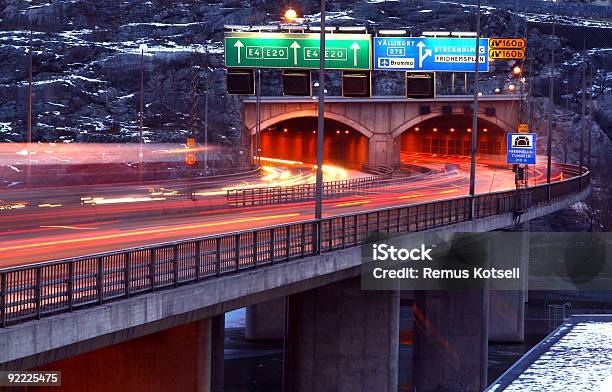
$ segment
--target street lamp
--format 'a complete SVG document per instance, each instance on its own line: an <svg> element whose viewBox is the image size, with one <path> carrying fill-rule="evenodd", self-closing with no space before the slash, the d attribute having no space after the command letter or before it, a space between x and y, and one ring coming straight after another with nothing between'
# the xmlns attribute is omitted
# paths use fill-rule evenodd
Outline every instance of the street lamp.
<svg viewBox="0 0 612 392"><path fill-rule="evenodd" d="M516 65L513 69L512 71L515 76L519 76L522 72L522 70L520 66Z"/></svg>
<svg viewBox="0 0 612 392"><path fill-rule="evenodd" d="M476 157L477 144L478 116L478 97L482 94L477 90L479 89L478 76L480 45L480 14L481 16L480 0L477 0L477 7L476 23L475 52L474 83L473 108L472 107L473 115L472 126L473 130L471 140L471 152L470 156L471 160L470 165L470 180L469 195L471 198L470 218L474 220L475 208L475 201L474 197L475 193Z"/></svg>
<svg viewBox="0 0 612 392"><path fill-rule="evenodd" d="M32 139L32 94L33 84L32 80L33 60L33 52L32 37L33 33L30 29L29 45L28 56L28 75L29 73L28 80L28 136L27 155L28 159L27 166L27 172L26 187L29 188L31 187L31 169Z"/></svg>
<svg viewBox="0 0 612 392"><path fill-rule="evenodd" d="M143 178L143 128L144 106L144 54L147 49L147 44L140 44L141 56L141 74L140 105L139 128L139 182L142 182Z"/></svg>
<svg viewBox="0 0 612 392"><path fill-rule="evenodd" d="M325 88L325 56L321 55L319 61L319 91L318 114L318 129L316 143L316 162L317 166L316 171L316 183L315 214L315 219L320 220L322 216L323 178L323 173L322 169L323 163L324 131L324 110ZM321 0L320 5L320 44L319 53L325 53L325 35L326 31L325 24L325 0ZM320 244L321 237L321 228L319 223L318 228L316 244Z"/></svg>
<svg viewBox="0 0 612 392"><path fill-rule="evenodd" d="M293 23L298 16L296 11L290 7L285 11L285 12L284 16L287 22L292 23Z"/></svg>
<svg viewBox="0 0 612 392"><path fill-rule="evenodd" d="M548 116L547 152L547 171L548 199L549 203L551 199L551 166L552 144L552 132L553 128L552 124L553 120L553 104L555 64L555 18L556 20L554 4L553 6L552 19L551 51L551 74L549 84L549 93ZM557 1L553 0L553 3Z"/></svg>

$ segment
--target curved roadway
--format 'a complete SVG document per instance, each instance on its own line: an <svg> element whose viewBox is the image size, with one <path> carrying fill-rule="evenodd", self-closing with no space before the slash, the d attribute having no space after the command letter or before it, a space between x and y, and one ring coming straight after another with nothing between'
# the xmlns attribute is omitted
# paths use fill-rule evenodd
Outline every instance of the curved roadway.
<svg viewBox="0 0 612 392"><path fill-rule="evenodd" d="M0 267L4 267L85 255L165 242L304 220L313 218L314 202L306 202L236 208L228 207L222 192L207 190L201 194L212 193L196 201L181 199L154 200L100 204L85 203L76 205L39 208L33 212L10 209L0 211ZM325 217L442 199L466 196L469 191L469 160L461 157L443 157L409 154L402 157L406 162L431 168L431 173L400 184L368 189L352 196L325 200L323 209ZM514 189L514 174L508 165L482 161L477 166L476 194ZM530 176L530 186L545 183L546 171L545 166L537 164ZM553 182L576 174L566 172L561 168L553 167ZM350 172L350 176L364 175ZM133 197L124 195L113 198ZM82 222L69 224L65 222Z"/></svg>

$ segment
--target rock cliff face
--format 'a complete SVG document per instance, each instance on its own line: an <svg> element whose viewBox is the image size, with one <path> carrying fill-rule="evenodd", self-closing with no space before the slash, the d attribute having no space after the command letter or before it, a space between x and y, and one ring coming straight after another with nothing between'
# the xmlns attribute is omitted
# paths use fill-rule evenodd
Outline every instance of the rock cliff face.
<svg viewBox="0 0 612 392"><path fill-rule="evenodd" d="M211 142L233 148L234 154L227 162L238 159L240 146L240 99L226 94L222 38L225 24L279 24L285 2L263 0L183 1L163 0L139 1L45 0L3 0L0 4L0 141L24 141L27 127L28 49L32 29L34 139L39 141L134 142L138 139L141 59L144 65L145 139L151 142L183 142L195 119L195 128L201 130L204 119L203 104L207 83L209 94L209 125ZM572 46L572 28L600 26L605 35L612 31L605 18L608 8L579 4L565 4L557 8L563 35L555 41L556 60L555 87L555 157L565 160L565 140L576 140L579 130L581 67L583 60L592 68L594 101L593 130L593 163L605 163L611 155L610 140L612 132L612 45L593 47L589 41L584 42L587 50ZM475 29L474 6L468 2L425 0L329 0L327 4L329 25L365 25L370 32L385 28L404 28L415 34L428 30L470 31ZM549 7L545 2L517 1L513 8L507 1L496 0L483 3L481 27L485 37L526 35L528 39L527 83L532 88L534 124L537 130L546 131L546 99L550 74L550 36L543 33ZM489 73L482 75L484 92L516 82L510 72L513 62L495 61ZM379 95L402 94L400 74L374 73L374 92ZM301 0L292 3L307 23L317 22L319 1ZM279 71L264 71L262 77L264 94L280 94ZM340 94L338 72L329 74L331 94ZM569 163L578 161L577 143L571 142L566 156ZM148 47L142 59L141 44ZM593 21L600 14L603 22ZM448 88L448 80L441 88Z"/></svg>

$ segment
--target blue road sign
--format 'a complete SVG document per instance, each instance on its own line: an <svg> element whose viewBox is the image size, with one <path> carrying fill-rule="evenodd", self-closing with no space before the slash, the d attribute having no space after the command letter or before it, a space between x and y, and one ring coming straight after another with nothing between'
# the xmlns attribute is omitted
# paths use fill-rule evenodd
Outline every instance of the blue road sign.
<svg viewBox="0 0 612 392"><path fill-rule="evenodd" d="M509 133L507 141L507 163L512 164L536 164L536 133Z"/></svg>
<svg viewBox="0 0 612 392"><path fill-rule="evenodd" d="M474 72L475 53L475 38L437 38L419 37L415 38L409 37L374 37L374 70L414 71L470 72ZM489 68L488 45L488 38L480 38L479 72L488 72Z"/></svg>

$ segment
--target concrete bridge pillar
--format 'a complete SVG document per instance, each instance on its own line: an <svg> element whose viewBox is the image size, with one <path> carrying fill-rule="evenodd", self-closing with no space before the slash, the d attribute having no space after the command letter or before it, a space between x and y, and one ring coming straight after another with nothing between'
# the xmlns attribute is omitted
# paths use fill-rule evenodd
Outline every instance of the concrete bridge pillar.
<svg viewBox="0 0 612 392"><path fill-rule="evenodd" d="M413 359L415 372L414 376L416 391L479 392L487 387L487 359L488 341L487 337L488 315L488 292L475 290L465 291L416 291L414 308L415 340Z"/></svg>
<svg viewBox="0 0 612 392"><path fill-rule="evenodd" d="M529 233L527 227L527 231L504 232L491 236L492 257L496 257L496 263L515 265L516 260L520 260L521 279L523 283L523 290L490 290L489 342L524 342L524 334L525 304L527 296L527 291L529 256Z"/></svg>
<svg viewBox="0 0 612 392"><path fill-rule="evenodd" d="M396 392L398 376L397 370L399 335L399 293L391 291L361 291L360 278L353 278L312 290L293 295L288 299L288 334L285 367L285 390L295 392L367 391Z"/></svg>
<svg viewBox="0 0 612 392"><path fill-rule="evenodd" d="M247 340L279 340L284 339L285 333L285 297L283 297L247 307L246 312L246 330L245 335Z"/></svg>
<svg viewBox="0 0 612 392"><path fill-rule="evenodd" d="M217 336L223 320L223 315L212 318L193 322L114 345L82 354L42 366L38 370L59 370L62 374L62 391L82 391L97 392L120 391L175 391L218 392L223 391L223 336ZM36 387L41 391L55 391L54 387Z"/></svg>

